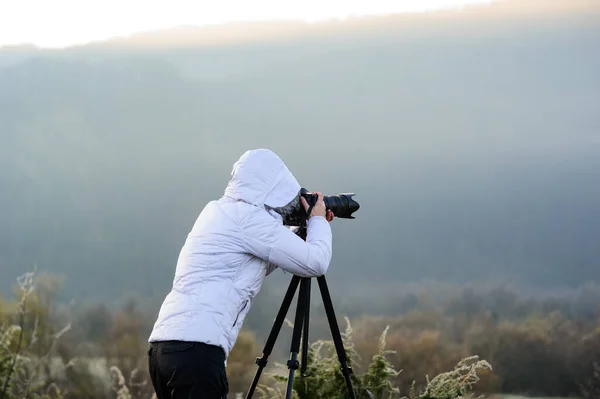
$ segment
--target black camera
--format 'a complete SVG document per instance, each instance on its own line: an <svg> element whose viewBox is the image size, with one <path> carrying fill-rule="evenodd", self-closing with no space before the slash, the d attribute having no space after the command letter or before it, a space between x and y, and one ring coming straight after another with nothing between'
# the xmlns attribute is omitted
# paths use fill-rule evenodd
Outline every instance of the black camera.
<svg viewBox="0 0 600 399"><path fill-rule="evenodd" d="M344 193L332 196L324 196L324 203L327 210L331 210L335 217L347 219L354 219L353 213L357 211L360 207L359 203L352 198L355 194L353 193ZM301 202L294 211L285 217L284 224L288 226L296 226L305 227L308 215ZM300 194L306 200L310 207L314 205L318 199L318 195L315 193L310 193L304 188L302 188Z"/></svg>

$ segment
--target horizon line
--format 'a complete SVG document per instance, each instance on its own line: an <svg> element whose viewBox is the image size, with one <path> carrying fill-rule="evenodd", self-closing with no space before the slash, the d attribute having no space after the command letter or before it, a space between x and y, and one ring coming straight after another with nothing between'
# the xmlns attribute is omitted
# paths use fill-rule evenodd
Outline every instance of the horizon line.
<svg viewBox="0 0 600 399"><path fill-rule="evenodd" d="M340 24L355 22L362 20L368 20L388 18L398 16L423 15L448 12L453 13L469 8L486 7L496 3L502 3L508 0L480 0L480 2L434 7L427 7L423 9L374 13L370 14L351 14L344 16L328 16L320 18L288 18L238 19L225 21L190 24L180 24L133 31L128 33L108 35L102 38L76 41L63 45L41 45L34 42L24 42L4 44L0 43L0 51L9 49L26 48L38 50L64 50L76 47L81 47L118 40L132 39L136 37L181 29L199 29L224 28L245 25L261 25L274 24L304 26L324 25L333 23Z"/></svg>
<svg viewBox="0 0 600 399"><path fill-rule="evenodd" d="M191 29L216 29L225 32L229 29L241 26L256 26L277 25L290 28L335 25L339 27L343 25L349 26L353 23L372 22L397 17L445 15L450 16L464 15L464 11L471 12L489 10L497 6L501 7L493 11L515 11L514 6L528 4L540 4L530 0L485 0L469 3L400 11L381 12L362 14L349 14L345 16L328 16L320 18L291 18L237 19L225 21L191 24L187 23L169 25L137 30L122 34L110 34L101 38L76 41L63 45L43 45L33 42L18 42L4 44L0 43L0 51L6 51L22 49L46 51L57 51L96 45L106 43L140 39L153 35L158 35L179 30ZM578 9L582 6L600 11L600 3L595 5L581 0L574 0L566 4L555 5L546 10L550 14L554 12ZM532 11L526 6L517 10L519 14L525 15ZM277 33L272 32L268 35L272 38L278 38ZM502 9L505 5L509 8Z"/></svg>

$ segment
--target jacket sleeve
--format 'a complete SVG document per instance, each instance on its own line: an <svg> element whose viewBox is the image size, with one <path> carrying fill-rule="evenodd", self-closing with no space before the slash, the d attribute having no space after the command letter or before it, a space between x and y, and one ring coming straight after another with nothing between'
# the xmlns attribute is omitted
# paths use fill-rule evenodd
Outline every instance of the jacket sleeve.
<svg viewBox="0 0 600 399"><path fill-rule="evenodd" d="M284 270L301 277L317 277L325 274L329 266L332 255L332 233L330 225L324 217L319 216L311 217L307 223L307 237L305 242L290 229L266 213L256 212L246 221L242 227L246 249L250 253Z"/></svg>
<svg viewBox="0 0 600 399"><path fill-rule="evenodd" d="M274 264L268 261L265 261L266 265L266 276L270 275L270 274L278 268L277 265ZM289 226L288 228L297 235L298 227L296 226Z"/></svg>

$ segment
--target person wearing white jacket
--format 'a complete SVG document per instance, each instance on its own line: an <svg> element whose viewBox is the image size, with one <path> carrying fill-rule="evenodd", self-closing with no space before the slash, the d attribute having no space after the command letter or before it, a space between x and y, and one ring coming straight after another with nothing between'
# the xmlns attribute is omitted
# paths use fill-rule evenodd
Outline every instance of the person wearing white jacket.
<svg viewBox="0 0 600 399"><path fill-rule="evenodd" d="M285 214L300 204L308 211L310 207L300 194L301 186L280 158L268 148L246 151L234 165L230 180L222 197L207 204L201 212L188 235L177 262L172 287L161 307L149 339L148 361L150 377L158 399L196 398L211 399L227 398L228 388L226 369L226 360L236 340L245 318L266 277L277 267L301 277L317 277L326 274L332 255L332 232L329 224L335 215L326 209L321 192L308 218L305 241L283 224Z"/></svg>

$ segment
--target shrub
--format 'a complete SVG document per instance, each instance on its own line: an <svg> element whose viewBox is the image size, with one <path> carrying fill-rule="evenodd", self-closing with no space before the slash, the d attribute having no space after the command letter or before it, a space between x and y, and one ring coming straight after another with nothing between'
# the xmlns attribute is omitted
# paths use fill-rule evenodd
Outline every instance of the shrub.
<svg viewBox="0 0 600 399"><path fill-rule="evenodd" d="M593 368L594 366L593 376L584 384L582 384L582 391L584 398L588 399L594 399L600 397L600 363L594 361Z"/></svg>
<svg viewBox="0 0 600 399"><path fill-rule="evenodd" d="M47 313L40 306L40 298L35 295L34 273L27 273L18 278L18 300L15 317L6 317L8 323L0 326L0 399L24 398L23 397L42 399L57 399L62 397L60 391L52 381L51 370L51 353L57 340L69 329L69 325L58 331L49 333L46 325Z"/></svg>
<svg viewBox="0 0 600 399"><path fill-rule="evenodd" d="M293 398L298 399L346 399L350 397L333 342L320 340L310 345L307 362L307 376L301 376L299 369L295 372L293 386ZM477 374L479 370L492 368L487 362L480 360L476 356L466 358L460 361L453 370L438 375L432 379L427 378L427 384L424 391L417 393L414 382L405 399L453 399L471 397L470 390L479 379ZM361 376L353 375L351 377L357 399L387 399L400 398L400 389L391 382L399 375L400 371L395 370L387 356L395 352L386 349L386 339L389 329L388 325L380 336L378 351L372 358L365 371ZM285 397L285 384L287 384L287 374L270 374L277 383L273 385L260 385L256 390L261 399L280 399ZM347 328L342 337L350 368L361 359L355 349L350 322L346 318Z"/></svg>

